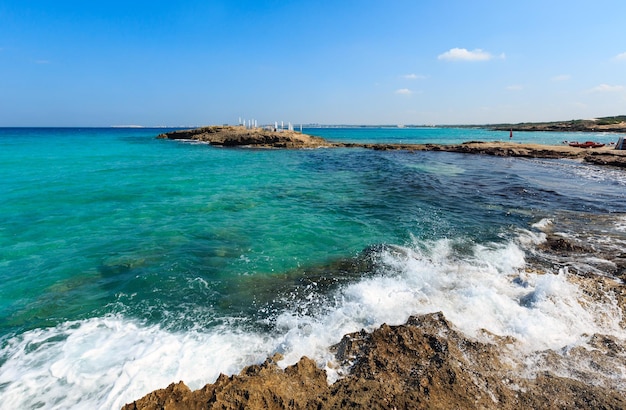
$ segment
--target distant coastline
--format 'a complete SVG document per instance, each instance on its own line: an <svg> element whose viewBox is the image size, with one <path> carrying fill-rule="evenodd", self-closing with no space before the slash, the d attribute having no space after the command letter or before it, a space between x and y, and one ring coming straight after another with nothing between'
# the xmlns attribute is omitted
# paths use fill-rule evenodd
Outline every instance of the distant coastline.
<svg viewBox="0 0 626 410"><path fill-rule="evenodd" d="M544 131L567 132L612 132L621 133L626 132L626 115L619 115L621 116L606 117L584 120L577 120L533 123L501 124L488 125L483 127L494 130L533 131Z"/></svg>
<svg viewBox="0 0 626 410"><path fill-rule="evenodd" d="M484 129L496 131L504 131L571 132L597 132L626 133L626 115L619 115L589 119L579 119L563 121L508 123L476 124L339 124L305 123L299 124L304 128L336 129L347 128L379 129L414 128L422 129L437 128L457 128ZM126 124L116 125L105 126L4 126L0 128L108 128L131 129L141 128L150 129L160 129L183 130L205 128L198 125L152 125ZM232 127L232 125L224 124L221 127Z"/></svg>
<svg viewBox="0 0 626 410"><path fill-rule="evenodd" d="M564 121L538 122L508 123L484 124L386 124L369 125L349 124L302 124L306 128L466 128L487 129L497 131L526 131L549 132L605 132L626 133L626 115L602 117L591 119L580 119Z"/></svg>

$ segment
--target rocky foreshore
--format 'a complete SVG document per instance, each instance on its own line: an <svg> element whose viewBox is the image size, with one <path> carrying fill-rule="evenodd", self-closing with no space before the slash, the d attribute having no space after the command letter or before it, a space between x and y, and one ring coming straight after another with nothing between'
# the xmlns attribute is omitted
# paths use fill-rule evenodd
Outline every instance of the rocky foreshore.
<svg viewBox="0 0 626 410"><path fill-rule="evenodd" d="M599 148L580 148L563 145L524 144L513 142L491 142L473 141L460 144L383 144L333 143L319 137L308 135L293 131L281 130L269 130L261 128L248 129L242 126L210 126L189 130L180 130L162 134L156 138L179 140L192 140L204 142L212 145L228 147L281 148L293 149L312 148L337 148L344 147L383 150L436 151L441 151L502 156L536 158L563 158L576 159L593 164L626 167L626 150L617 150L607 146Z"/></svg>
<svg viewBox="0 0 626 410"><path fill-rule="evenodd" d="M278 354L259 365L248 366L235 376L221 375L216 382L192 392L181 380L125 406L122 410L153 409L326 409L349 408L414 409L571 409L587 408L622 409L626 407L625 393L601 382L588 383L546 371L535 372L531 377L521 377L527 358L510 353L516 349L516 339L489 335L490 343L468 338L456 330L440 312L410 317L405 325L397 326L383 325L372 333L362 331L346 335L334 348L339 365L349 367L349 374L333 384L328 385L326 373L305 356L297 363L282 370L275 362L282 358ZM549 351L537 354L552 368L568 367L568 361L587 360L594 366L610 368L626 365L623 345L610 336L594 335L589 342L591 350L577 348L564 355Z"/></svg>
<svg viewBox="0 0 626 410"><path fill-rule="evenodd" d="M313 360L303 357L296 363L283 369L279 364L282 357L277 353L262 363L246 367L237 375L220 375L215 382L193 391L181 380L124 406L122 410L243 409L319 409L358 408L401 409L622 409L626 408L626 383L624 377L626 366L626 339L599 333L584 335L587 344L555 350L529 351L522 342L511 336L499 336L484 330L473 336L468 336L459 330L439 312L410 317L405 324L397 326L384 324L372 332L360 331L343 336L340 342L330 348L336 359L327 365L343 377L329 385L326 372ZM618 249L620 241L606 241L607 232L614 223L615 216L589 216L591 228L577 236L561 235L560 231L578 230L578 218L566 218L540 228L546 235L546 241L531 248L527 271L553 275L556 266L570 266L569 279L583 290L577 303L611 305L618 314L621 328L626 328L626 285L626 254Z"/></svg>
<svg viewBox="0 0 626 410"><path fill-rule="evenodd" d="M559 158L576 159L589 163L600 165L608 165L620 167L626 167L626 150L616 150L612 147L607 146L599 148L585 148L571 147L567 145L552 145L528 144L509 142L468 142L463 144L453 145L430 145L425 149L453 152L469 153L508 157L543 158L550 158L555 159Z"/></svg>

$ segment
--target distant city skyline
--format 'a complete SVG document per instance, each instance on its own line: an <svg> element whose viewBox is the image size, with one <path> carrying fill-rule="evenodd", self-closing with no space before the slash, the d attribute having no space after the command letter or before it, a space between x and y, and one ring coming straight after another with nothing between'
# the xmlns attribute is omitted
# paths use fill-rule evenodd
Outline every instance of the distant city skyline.
<svg viewBox="0 0 626 410"><path fill-rule="evenodd" d="M338 2L274 1L215 1L185 0L178 2L112 0L107 2L4 0L0 4L0 126L186 126L229 123L236 124L239 118L256 119L260 125L283 121L294 124L431 125L513 123L584 119L626 114L626 30L622 29L626 6L621 0L496 2L488 1L399 1L351 0Z"/></svg>

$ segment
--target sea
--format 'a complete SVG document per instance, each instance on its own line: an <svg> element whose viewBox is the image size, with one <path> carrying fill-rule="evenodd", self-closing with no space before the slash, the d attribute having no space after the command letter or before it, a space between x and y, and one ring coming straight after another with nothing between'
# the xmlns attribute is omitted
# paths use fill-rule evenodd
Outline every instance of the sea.
<svg viewBox="0 0 626 410"><path fill-rule="evenodd" d="M515 337L527 352L583 346L594 332L626 340L622 311L613 299L591 303L577 302L582 291L564 267L547 265L542 273L529 268L533 245L545 239L541 227L561 221L585 221L574 230L588 230L601 218L603 238L619 246L626 244L626 170L568 160L509 158L442 152L378 151L359 148L330 148L291 150L216 147L201 143L156 139L166 128L2 128L0 134L0 409L118 409L154 390L182 380L193 390L280 352L282 368L307 355L328 373L329 383L341 377L330 350L347 333L403 323L412 315L441 311L453 325L470 337L479 337L483 328L492 334ZM328 127L303 129L305 133L340 142L397 143L452 143L509 140L509 133L469 128ZM567 140L616 142L616 134L514 132L513 141L555 145ZM537 303L520 302L531 291Z"/></svg>

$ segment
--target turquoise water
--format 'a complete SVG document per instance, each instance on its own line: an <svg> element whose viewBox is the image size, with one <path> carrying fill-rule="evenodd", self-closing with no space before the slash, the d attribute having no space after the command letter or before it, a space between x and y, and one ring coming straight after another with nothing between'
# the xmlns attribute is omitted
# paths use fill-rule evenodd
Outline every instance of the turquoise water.
<svg viewBox="0 0 626 410"><path fill-rule="evenodd" d="M302 131L313 135L318 135L333 141L371 143L427 143L456 144L469 141L509 141L510 131L494 131L477 128L440 128L434 127L412 128L364 128L306 128ZM526 132L514 131L512 142L559 145L566 141L585 141L592 140L608 144L612 142L617 142L617 135L610 133L598 133L576 132L571 133L553 132Z"/></svg>
<svg viewBox="0 0 626 410"><path fill-rule="evenodd" d="M626 214L626 177L621 170L592 167L568 161L481 157L439 152L382 152L359 149L277 150L233 149L155 139L162 129L0 129L0 395L6 398L0 408L116 408L152 390L182 379L196 389L222 372L232 373L279 350L292 362L304 353L324 363L328 347L346 332L379 325L384 321L401 323L412 312L444 308L445 292L418 296L408 289L423 287L426 279L399 279L398 273L415 267L389 249L394 247L422 255L429 264L416 270L427 272L433 285L466 262L465 270L506 276L523 267L523 252L517 244L521 232L540 220L564 212L597 215ZM468 129L323 129L303 130L335 141L419 143L509 139L507 133ZM515 133L515 142L557 143L567 139L614 141L614 135L595 134ZM463 313L450 306L446 315L464 323Z"/></svg>

